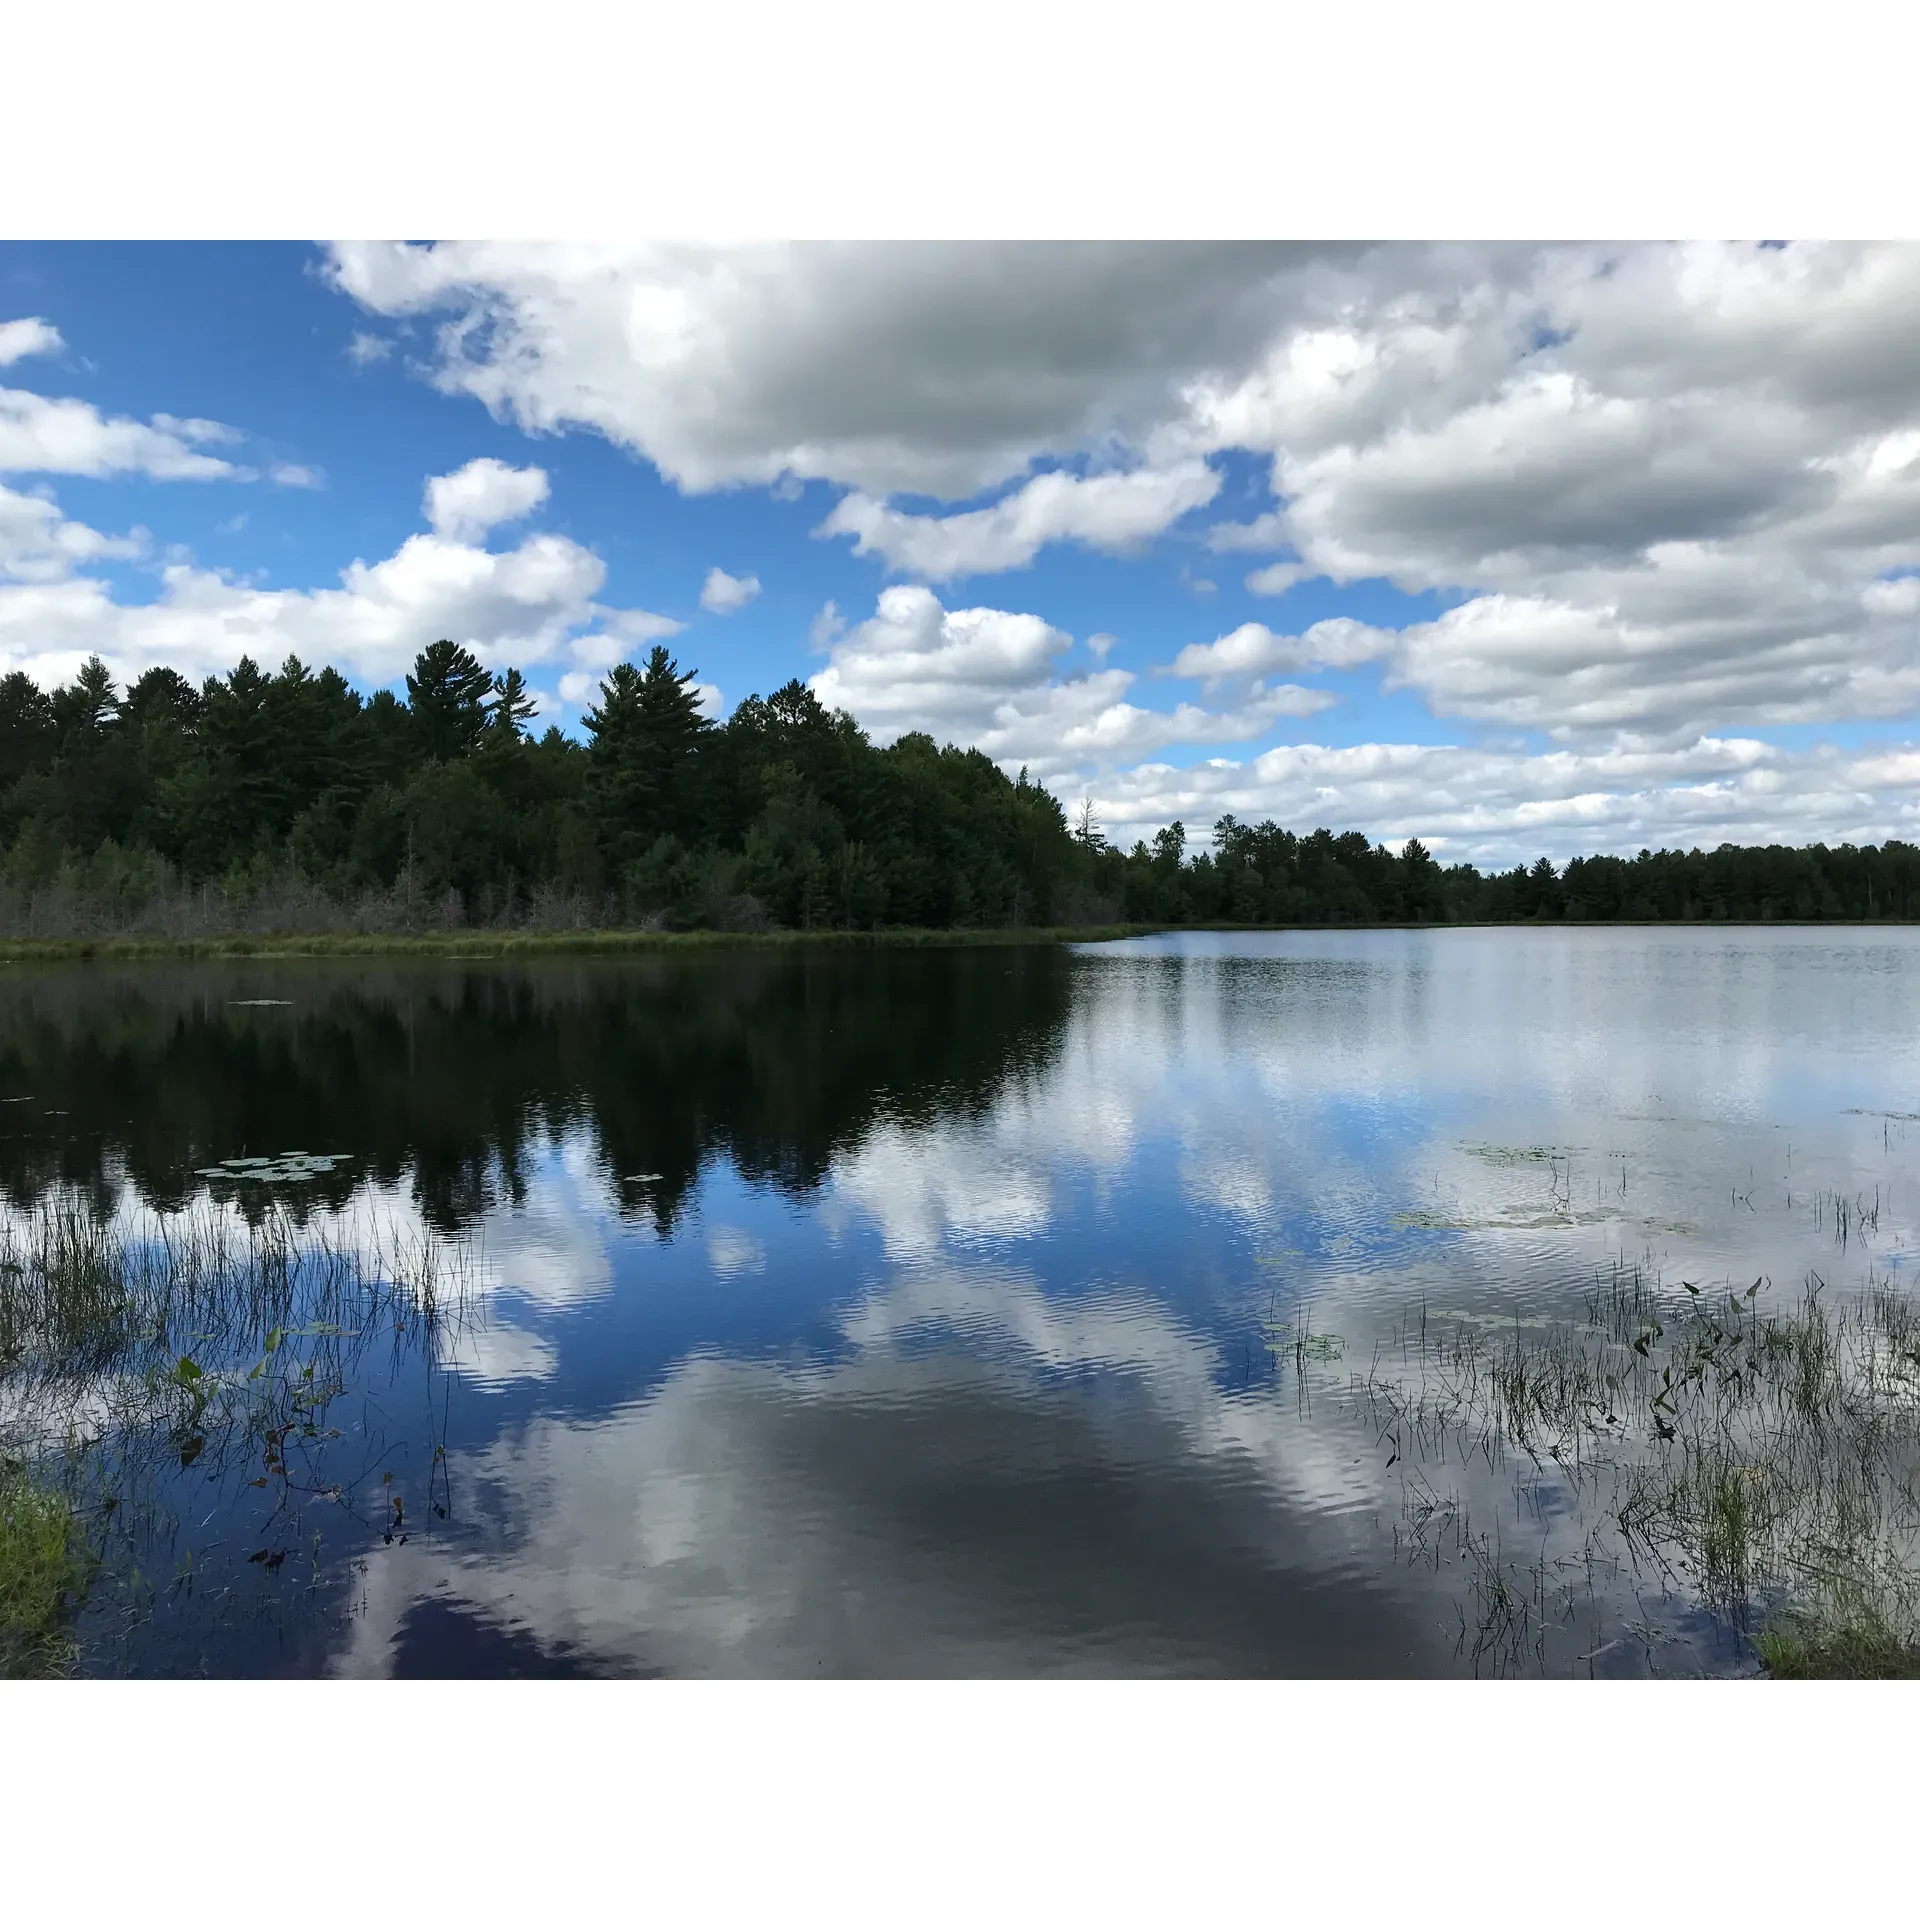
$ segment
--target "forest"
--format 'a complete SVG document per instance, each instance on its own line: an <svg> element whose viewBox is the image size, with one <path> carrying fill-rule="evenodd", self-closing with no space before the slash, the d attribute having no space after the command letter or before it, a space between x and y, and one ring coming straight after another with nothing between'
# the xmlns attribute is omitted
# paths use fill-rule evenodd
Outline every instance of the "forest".
<svg viewBox="0 0 1920 1920"><path fill-rule="evenodd" d="M0 935L191 934L225 930L408 931L463 927L766 930L1128 925L1350 925L1535 921L1908 920L1920 913L1920 850L1911 845L1714 848L1536 862L1498 874L1440 864L1417 839L1395 853L1361 835L1219 819L1208 851L1190 853L1182 822L1126 849L1108 843L1091 802L1071 811L1023 770L1013 779L982 753L913 733L877 748L849 714L827 711L800 680L745 700L719 725L703 714L688 671L661 648L606 675L578 740L531 724L538 706L516 670L491 674L466 647L444 639L420 652L404 687L363 695L335 668L239 666L198 686L159 666L122 691L97 657L51 695L18 670L0 679Z"/></svg>

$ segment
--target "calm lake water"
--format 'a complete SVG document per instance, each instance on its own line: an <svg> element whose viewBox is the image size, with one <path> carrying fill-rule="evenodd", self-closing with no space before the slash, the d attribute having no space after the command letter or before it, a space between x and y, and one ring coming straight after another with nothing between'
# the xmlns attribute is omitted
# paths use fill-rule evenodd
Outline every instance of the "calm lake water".
<svg viewBox="0 0 1920 1920"><path fill-rule="evenodd" d="M15 1211L81 1200L135 1237L281 1221L298 1241L433 1279L433 1308L380 1315L290 1289L286 1340L324 1350L325 1405L271 1455L257 1437L126 1469L110 1567L79 1626L83 1673L292 1675L1618 1675L1752 1670L1740 1632L1631 1564L1599 1565L1552 1463L1450 1450L1397 1460L1355 1381L1405 1361L1411 1324L1523 1324L1571 1310L1600 1275L1637 1263L1663 1287L1855 1287L1910 1260L1920 1219L1920 931L1675 928L1164 936L1084 949L709 955L623 963L11 967L0 980L0 1196ZM1521 1660L1476 1647L1470 1532L1538 1569L1544 1621ZM202 1329L208 1372L262 1358L266 1310ZM297 1181L203 1170L296 1153ZM1839 1237L1833 1195L1873 1209Z"/></svg>

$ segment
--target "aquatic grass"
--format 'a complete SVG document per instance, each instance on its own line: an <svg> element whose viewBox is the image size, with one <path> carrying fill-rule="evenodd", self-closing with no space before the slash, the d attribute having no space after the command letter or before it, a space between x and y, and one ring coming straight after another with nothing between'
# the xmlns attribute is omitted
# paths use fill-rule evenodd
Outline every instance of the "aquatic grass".
<svg viewBox="0 0 1920 1920"><path fill-rule="evenodd" d="M382 1353L433 1356L471 1299L472 1250L398 1228L324 1219L301 1221L270 1193L253 1216L234 1205L195 1205L178 1214L106 1219L71 1192L26 1215L0 1216L0 1447L24 1477L8 1496L19 1504L18 1564L43 1574L23 1579L18 1671L56 1670L54 1629L47 1584L54 1561L112 1571L102 1585L117 1606L165 1545L181 1475L223 1484L222 1498L248 1504L247 1526L270 1535L253 1557L273 1573L311 1528L302 1517L308 1500L324 1500L383 1538L405 1523L408 1497L363 1435L344 1463L329 1452L348 1423L331 1412L336 1401L377 1379ZM444 1472L441 1447L425 1480Z"/></svg>
<svg viewBox="0 0 1920 1920"><path fill-rule="evenodd" d="M1920 1679L1920 1647L1913 1638L1910 1623L1889 1620L1868 1596L1842 1593L1773 1616L1755 1636L1755 1650L1768 1673L1776 1679Z"/></svg>
<svg viewBox="0 0 1920 1920"><path fill-rule="evenodd" d="M35 1483L23 1460L0 1461L0 1677L40 1677L64 1670L74 1653L69 1616L84 1599L92 1566L66 1502L58 1492Z"/></svg>
<svg viewBox="0 0 1920 1920"><path fill-rule="evenodd" d="M1343 1389L1348 1407L1369 1420L1411 1492L1403 1516L1409 1557L1442 1559L1432 1542L1435 1522L1452 1529L1448 1556L1467 1565L1480 1616L1462 1629L1477 1670L1538 1649L1546 1615L1569 1619L1582 1573L1589 1593L1615 1551L1626 1555L1625 1582L1707 1610L1772 1671L1905 1672L1920 1669L1920 1299L1881 1276L1862 1295L1836 1302L1816 1274L1787 1307L1764 1305L1765 1279L1712 1295L1690 1284L1670 1291L1643 1268L1622 1263L1595 1276L1580 1315L1530 1325L1420 1312ZM1475 1466L1511 1477L1515 1453L1557 1477L1585 1529L1584 1545L1560 1559L1561 1598L1549 1604L1545 1565L1513 1561L1469 1522L1460 1496L1435 1491L1432 1474Z"/></svg>

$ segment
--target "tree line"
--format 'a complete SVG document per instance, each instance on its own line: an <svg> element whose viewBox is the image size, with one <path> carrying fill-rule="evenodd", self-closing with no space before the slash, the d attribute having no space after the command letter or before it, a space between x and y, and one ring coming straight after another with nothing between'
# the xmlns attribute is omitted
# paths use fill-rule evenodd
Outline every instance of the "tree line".
<svg viewBox="0 0 1920 1920"><path fill-rule="evenodd" d="M198 686L159 666L122 691L97 657L50 695L21 671L0 678L0 913L9 931L62 931L65 922L130 928L187 899L215 918L298 898L309 916L399 924L615 924L734 929L1140 924L1370 924L1519 921L1912 919L1920 909L1920 851L1909 845L1649 851L1483 873L1471 865L1442 866L1417 839L1396 853L1364 836L1219 819L1208 851L1190 853L1181 822L1126 850L1108 843L1091 802L1070 814L1044 785L919 731L877 748L846 712L829 712L797 678L712 722L685 671L662 646L605 676L578 740L531 724L537 706L517 669L491 674L466 647L442 639L418 654L405 689L362 695L334 668L239 666Z"/></svg>

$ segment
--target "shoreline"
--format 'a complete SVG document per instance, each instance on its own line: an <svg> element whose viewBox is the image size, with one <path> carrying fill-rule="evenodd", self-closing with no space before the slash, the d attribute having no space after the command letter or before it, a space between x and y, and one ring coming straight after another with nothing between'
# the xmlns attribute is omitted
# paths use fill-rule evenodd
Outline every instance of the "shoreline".
<svg viewBox="0 0 1920 1920"><path fill-rule="evenodd" d="M1003 948L1105 943L1169 933L1431 933L1505 928L1565 931L1621 927L1711 931L1759 928L1888 928L1920 925L1918 921L1775 919L1414 922L1336 925L1323 922L1128 924L1077 927L820 929L728 932L707 930L459 931L407 933L241 933L188 936L104 935L0 938L0 964L107 960L252 960L407 957L488 960L530 957L657 955L698 951L767 951Z"/></svg>

